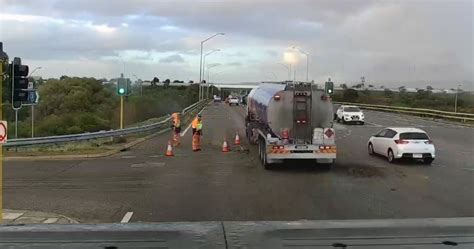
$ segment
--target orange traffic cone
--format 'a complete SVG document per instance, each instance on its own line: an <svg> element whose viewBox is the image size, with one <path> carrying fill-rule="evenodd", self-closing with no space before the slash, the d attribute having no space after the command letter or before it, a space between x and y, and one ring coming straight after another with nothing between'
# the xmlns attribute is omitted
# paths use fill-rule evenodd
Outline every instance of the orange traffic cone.
<svg viewBox="0 0 474 249"><path fill-rule="evenodd" d="M240 138L237 132L235 137L234 144L236 145L240 145Z"/></svg>
<svg viewBox="0 0 474 249"><path fill-rule="evenodd" d="M222 146L222 152L229 152L230 151L226 140L225 138Z"/></svg>
<svg viewBox="0 0 474 249"><path fill-rule="evenodd" d="M171 141L168 141L168 143L167 150L165 155L168 156L174 156L171 144Z"/></svg>

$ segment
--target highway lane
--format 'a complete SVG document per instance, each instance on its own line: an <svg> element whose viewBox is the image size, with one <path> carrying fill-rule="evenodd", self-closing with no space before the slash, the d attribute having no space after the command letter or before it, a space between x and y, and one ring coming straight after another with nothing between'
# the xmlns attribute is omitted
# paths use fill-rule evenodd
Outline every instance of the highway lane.
<svg viewBox="0 0 474 249"><path fill-rule="evenodd" d="M202 152L192 152L190 130L182 138L182 145L176 148L174 157L163 157L170 134L159 135L122 153L106 158L90 160L21 162L4 162L4 207L12 209L24 209L60 213L87 222L119 222L127 212L133 212L130 222L151 221L264 220L329 219L401 218L414 217L453 217L474 215L474 174L472 162L473 129L450 123L432 121L415 117L389 113L366 111L367 125L361 126L336 124L338 152L338 159L330 171L321 170L313 164L302 162L289 163L270 171L263 169L259 162L256 147L248 144L244 136L244 108L222 105L209 105L203 112L204 134ZM390 164L382 157L372 157L367 154L366 143L369 136L385 126L418 126L428 131L439 149L433 166L402 162L394 165ZM233 147L230 153L221 153L222 142L226 137L231 144L236 132L240 134L242 145Z"/></svg>

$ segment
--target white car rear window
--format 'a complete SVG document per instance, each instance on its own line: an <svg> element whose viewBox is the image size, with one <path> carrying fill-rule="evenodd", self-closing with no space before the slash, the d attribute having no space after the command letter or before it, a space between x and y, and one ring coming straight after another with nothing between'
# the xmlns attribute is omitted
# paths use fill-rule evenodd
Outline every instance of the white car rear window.
<svg viewBox="0 0 474 249"><path fill-rule="evenodd" d="M417 132L410 132L406 133L401 133L400 135L400 139L411 140L427 140L430 138L426 135L428 134Z"/></svg>

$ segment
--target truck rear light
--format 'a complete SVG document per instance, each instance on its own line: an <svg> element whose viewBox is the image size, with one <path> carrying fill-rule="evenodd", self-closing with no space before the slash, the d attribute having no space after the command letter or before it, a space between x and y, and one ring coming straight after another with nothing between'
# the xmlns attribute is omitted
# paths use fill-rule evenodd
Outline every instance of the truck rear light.
<svg viewBox="0 0 474 249"><path fill-rule="evenodd" d="M425 141L425 144L433 144L433 141L431 140L427 140L429 141Z"/></svg>
<svg viewBox="0 0 474 249"><path fill-rule="evenodd" d="M284 139L288 139L289 137L289 133L288 129L283 129L283 131L281 133L281 137Z"/></svg>
<svg viewBox="0 0 474 249"><path fill-rule="evenodd" d="M326 101L331 100L331 97L327 95L322 95L321 98L321 100Z"/></svg>
<svg viewBox="0 0 474 249"><path fill-rule="evenodd" d="M306 124L306 120L304 120L300 121L304 124Z"/></svg>
<svg viewBox="0 0 474 249"><path fill-rule="evenodd" d="M409 141L398 139L396 140L394 140L396 144L408 144L409 142Z"/></svg>
<svg viewBox="0 0 474 249"><path fill-rule="evenodd" d="M284 146L280 146L277 148L281 149L284 149Z"/></svg>
<svg viewBox="0 0 474 249"><path fill-rule="evenodd" d="M274 97L274 100L279 101L281 98L281 96L277 94L278 95L274 95L273 99Z"/></svg>

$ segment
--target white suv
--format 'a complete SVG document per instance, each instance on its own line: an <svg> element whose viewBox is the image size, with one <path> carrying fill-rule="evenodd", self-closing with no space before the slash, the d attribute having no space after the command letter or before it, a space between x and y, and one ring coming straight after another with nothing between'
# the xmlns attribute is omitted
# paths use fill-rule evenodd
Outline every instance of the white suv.
<svg viewBox="0 0 474 249"><path fill-rule="evenodd" d="M337 111L335 117L338 122L349 123L349 122L356 123L364 124L365 120L364 114L360 109L360 108L356 106L342 105Z"/></svg>

